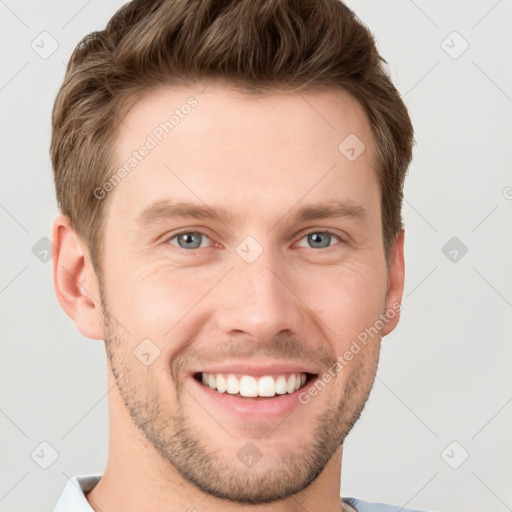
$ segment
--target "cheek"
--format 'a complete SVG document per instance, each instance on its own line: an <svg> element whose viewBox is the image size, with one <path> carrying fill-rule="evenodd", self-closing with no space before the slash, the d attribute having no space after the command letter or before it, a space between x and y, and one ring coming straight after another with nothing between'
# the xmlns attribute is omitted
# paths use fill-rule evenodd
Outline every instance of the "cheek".
<svg viewBox="0 0 512 512"><path fill-rule="evenodd" d="M116 293L115 308L119 313L119 318L124 318L128 330L132 334L132 338L141 339L148 338L156 340L172 339L174 334L180 330L181 325L194 315L194 308L214 285L218 277L213 275L207 276L197 271L185 272L175 271L167 269L153 269L150 273L136 272L127 272L128 279L120 280L120 271L117 282L120 293ZM112 275L111 286L115 290L116 282L116 276Z"/></svg>
<svg viewBox="0 0 512 512"><path fill-rule="evenodd" d="M369 268L358 268L354 266L335 270L322 271L315 274L310 274L307 283L300 288L304 302L310 307L321 321L320 326L328 338L337 337L337 350L342 350L347 342L348 343L362 331L374 324L383 310L385 291L385 280L382 275Z"/></svg>

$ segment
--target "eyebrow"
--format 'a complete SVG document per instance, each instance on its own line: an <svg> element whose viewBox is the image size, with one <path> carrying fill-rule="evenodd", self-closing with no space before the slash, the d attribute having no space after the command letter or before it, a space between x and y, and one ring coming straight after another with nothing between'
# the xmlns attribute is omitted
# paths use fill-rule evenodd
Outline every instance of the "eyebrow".
<svg viewBox="0 0 512 512"><path fill-rule="evenodd" d="M211 206L182 202L173 202L167 199L163 199L154 202L143 209L136 219L136 223L140 228L145 228L161 220L180 218L187 218L215 220L227 225L235 223L237 216L221 206ZM347 218L352 219L362 224L367 224L368 218L368 213L363 207L351 201L332 200L325 204L304 206L297 210L295 217L297 223L318 219L339 218ZM293 213L293 208L281 218Z"/></svg>

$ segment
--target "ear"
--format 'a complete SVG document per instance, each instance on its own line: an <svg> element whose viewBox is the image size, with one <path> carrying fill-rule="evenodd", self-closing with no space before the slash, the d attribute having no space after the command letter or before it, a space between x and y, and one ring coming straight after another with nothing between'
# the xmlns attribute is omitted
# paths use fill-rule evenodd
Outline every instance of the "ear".
<svg viewBox="0 0 512 512"><path fill-rule="evenodd" d="M388 320L385 324L382 330L382 337L393 331L399 322L401 305L404 287L405 270L404 255L404 241L405 233L403 229L396 235L392 248L388 274L388 289L385 304L385 311L388 312Z"/></svg>
<svg viewBox="0 0 512 512"><path fill-rule="evenodd" d="M68 216L59 215L53 220L52 231L52 240L55 247L55 253L53 259L53 275L54 285L58 301L64 311L74 322L80 332L85 336L92 339L104 339L102 315L98 281L87 250L85 244L72 228Z"/></svg>

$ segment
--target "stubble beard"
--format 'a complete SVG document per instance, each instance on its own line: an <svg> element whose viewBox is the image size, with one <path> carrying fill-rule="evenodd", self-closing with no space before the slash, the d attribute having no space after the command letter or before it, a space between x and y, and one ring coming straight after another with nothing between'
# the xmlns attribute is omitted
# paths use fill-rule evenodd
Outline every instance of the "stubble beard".
<svg viewBox="0 0 512 512"><path fill-rule="evenodd" d="M103 308L106 351L119 393L135 425L151 444L164 462L170 465L186 480L205 494L235 503L253 505L267 504L287 498L307 488L321 473L335 452L342 444L363 410L373 386L379 357L378 350L367 358L373 362L371 366L364 366L362 357L355 358L351 364L343 398L332 397L324 409L316 414L315 421L316 426L302 444L311 438L307 446L285 455L265 451L261 459L252 467L244 467L235 454L250 439L240 439L239 447L234 449L232 453L223 454L218 448L209 447L205 441L207 437L195 426L197 422L187 414L181 399L177 401L174 415L165 404L158 393L158 387L149 369L144 373L136 366L141 364L133 355L130 340L121 336L121 329L112 325L115 321L108 313L103 294L100 292ZM271 435L279 435L280 429L286 429L286 419ZM313 415L314 407L314 398L309 406ZM184 393L175 394L180 397L187 395L185 388ZM264 450L264 441L258 445Z"/></svg>

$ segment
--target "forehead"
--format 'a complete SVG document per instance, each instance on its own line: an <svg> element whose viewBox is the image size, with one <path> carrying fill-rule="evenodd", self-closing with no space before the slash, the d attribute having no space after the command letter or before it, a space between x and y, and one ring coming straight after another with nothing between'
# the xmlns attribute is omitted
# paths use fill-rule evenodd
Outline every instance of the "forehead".
<svg viewBox="0 0 512 512"><path fill-rule="evenodd" d="M141 136L151 136L158 143L171 144L174 140L194 134L194 138L187 141L187 145L214 145L225 146L227 135L231 144L241 143L248 148L252 142L259 144L286 140L288 147L305 143L316 144L323 140L325 149L330 150L348 134L352 133L359 136L367 146L374 144L368 119L361 104L349 93L341 89L317 90L306 92L277 91L264 94L243 92L226 85L210 84L205 87L196 89L164 87L151 89L140 93L132 102L119 127L117 142L118 157L128 153L141 142Z"/></svg>
<svg viewBox="0 0 512 512"><path fill-rule="evenodd" d="M345 198L355 204L362 202L368 210L380 211L373 136L364 109L351 95L341 89L304 92L276 92L271 94L249 95L226 86L211 84L205 88L162 88L149 91L138 98L123 118L114 151L116 169L125 168L122 179L111 193L112 209L133 223L140 212L152 202L167 199L200 203L221 204L239 218L246 218L257 209L261 217L265 212L278 214L279 206L288 209L304 199L310 204Z"/></svg>

